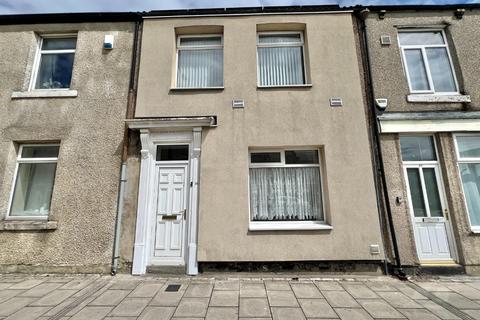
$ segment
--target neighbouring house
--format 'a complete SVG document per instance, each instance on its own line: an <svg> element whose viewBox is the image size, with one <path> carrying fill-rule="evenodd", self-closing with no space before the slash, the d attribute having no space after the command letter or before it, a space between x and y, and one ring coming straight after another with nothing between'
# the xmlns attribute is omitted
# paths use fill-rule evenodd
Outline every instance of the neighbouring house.
<svg viewBox="0 0 480 320"><path fill-rule="evenodd" d="M480 54L478 50L480 39L480 13L478 5L467 6L399 7L372 8L366 21L373 87L384 168L386 177L387 195L392 214L401 262L405 267L449 266L464 269L468 273L480 273L480 89Z"/></svg>
<svg viewBox="0 0 480 320"><path fill-rule="evenodd" d="M2 245L0 252L0 272L109 272L111 264L121 160L132 60L136 14L54 14L48 15L0 16L0 137L0 241Z"/></svg>
<svg viewBox="0 0 480 320"><path fill-rule="evenodd" d="M310 263L314 270L380 271L384 256L371 157L359 52L359 40L352 11L341 10L337 7L317 6L307 12L298 7L276 11L268 8L158 12L144 14L136 103L134 117L125 121L131 130L127 163L127 182L125 187L121 255L124 267L132 264L132 274L143 274L149 270L170 270L173 266L193 275L211 267L238 270L269 268L276 264L298 267Z"/></svg>

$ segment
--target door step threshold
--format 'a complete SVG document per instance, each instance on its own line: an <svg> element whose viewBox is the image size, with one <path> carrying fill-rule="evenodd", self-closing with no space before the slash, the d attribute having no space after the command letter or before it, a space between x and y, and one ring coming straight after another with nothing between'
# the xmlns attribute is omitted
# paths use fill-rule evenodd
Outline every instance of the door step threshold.
<svg viewBox="0 0 480 320"><path fill-rule="evenodd" d="M417 267L417 276L422 274L427 275L457 275L466 274L465 267L461 265L454 263L423 263Z"/></svg>
<svg viewBox="0 0 480 320"><path fill-rule="evenodd" d="M154 265L156 266L147 266L146 274L153 274L172 275L182 275L186 274L186 269L184 265L176 266L160 266Z"/></svg>

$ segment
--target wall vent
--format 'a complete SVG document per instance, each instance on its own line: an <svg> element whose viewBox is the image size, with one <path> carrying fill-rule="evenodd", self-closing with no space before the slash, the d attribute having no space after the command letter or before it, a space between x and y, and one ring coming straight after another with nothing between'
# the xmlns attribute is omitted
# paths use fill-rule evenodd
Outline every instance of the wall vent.
<svg viewBox="0 0 480 320"><path fill-rule="evenodd" d="M385 45L386 46L391 45L392 41L391 43L391 37L388 35L382 35L380 39L381 43L381 45Z"/></svg>
<svg viewBox="0 0 480 320"><path fill-rule="evenodd" d="M232 100L232 107L235 108L244 108L245 106L245 104L244 99L236 99Z"/></svg>
<svg viewBox="0 0 480 320"><path fill-rule="evenodd" d="M379 255L380 253L380 249L379 245L373 244L369 246L370 252L373 255Z"/></svg>
<svg viewBox="0 0 480 320"><path fill-rule="evenodd" d="M333 107L339 107L343 106L343 102L342 98L338 97L331 97L330 100L330 106Z"/></svg>

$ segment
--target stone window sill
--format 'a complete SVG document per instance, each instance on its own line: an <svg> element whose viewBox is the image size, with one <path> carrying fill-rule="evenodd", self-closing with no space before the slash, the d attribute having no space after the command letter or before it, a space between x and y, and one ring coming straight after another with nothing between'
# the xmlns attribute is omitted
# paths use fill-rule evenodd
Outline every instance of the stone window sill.
<svg viewBox="0 0 480 320"><path fill-rule="evenodd" d="M57 221L35 221L31 220L27 221L11 220L0 221L0 231L32 231L49 230L53 230L57 229Z"/></svg>
<svg viewBox="0 0 480 320"><path fill-rule="evenodd" d="M258 85L257 88L261 90L267 89L265 90L274 89L307 89L312 88L313 85L309 83L305 84L293 85L282 85L266 86Z"/></svg>
<svg viewBox="0 0 480 320"><path fill-rule="evenodd" d="M297 231L306 230L304 231L311 230L326 230L328 231L333 229L333 227L329 225L322 222L250 222L249 227L249 231Z"/></svg>
<svg viewBox="0 0 480 320"><path fill-rule="evenodd" d="M35 90L31 91L16 91L12 92L11 99L20 99L43 98L74 98L78 96L77 90Z"/></svg>
<svg viewBox="0 0 480 320"><path fill-rule="evenodd" d="M407 102L418 103L458 103L471 102L471 99L469 95L450 95L428 94L411 94L407 96Z"/></svg>

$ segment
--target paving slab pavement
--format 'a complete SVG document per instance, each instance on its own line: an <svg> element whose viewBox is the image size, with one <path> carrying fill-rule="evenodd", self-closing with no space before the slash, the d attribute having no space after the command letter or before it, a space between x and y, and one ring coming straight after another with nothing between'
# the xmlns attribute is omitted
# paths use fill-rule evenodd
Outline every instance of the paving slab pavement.
<svg viewBox="0 0 480 320"><path fill-rule="evenodd" d="M114 277L102 275L28 275L12 274L0 275L0 320L98 320L102 319L117 320L185 320L189 319L218 320L240 319L303 320L335 319L340 320L402 319L415 320L480 320L480 277L449 277L402 282L388 276L331 276L314 276L249 274L248 275L214 274L195 277L170 277L154 276L136 277L128 275L118 275Z"/></svg>

